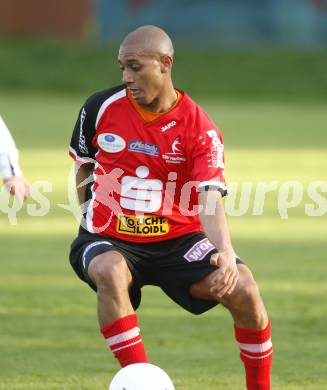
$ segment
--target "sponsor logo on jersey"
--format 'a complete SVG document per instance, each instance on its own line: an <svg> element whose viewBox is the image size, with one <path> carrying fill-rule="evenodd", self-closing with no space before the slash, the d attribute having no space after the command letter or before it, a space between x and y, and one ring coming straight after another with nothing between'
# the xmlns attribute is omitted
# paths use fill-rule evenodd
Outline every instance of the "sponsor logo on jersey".
<svg viewBox="0 0 327 390"><path fill-rule="evenodd" d="M194 262L203 260L208 253L214 249L215 249L214 245L207 239L209 238L205 238L194 245L192 247L184 256L185 259L189 262Z"/></svg>
<svg viewBox="0 0 327 390"><path fill-rule="evenodd" d="M166 234L169 232L169 224L167 218L161 216L151 215L144 215L140 216L136 215L127 215L123 214L118 217L117 223L117 232L128 235L148 237L151 236L158 236Z"/></svg>
<svg viewBox="0 0 327 390"><path fill-rule="evenodd" d="M121 188L120 207L130 210L144 212L150 212L152 213L158 211L161 207L163 195L163 182L158 179L146 179L150 172L148 166L138 166L135 171L137 176L123 176L121 183Z"/></svg>
<svg viewBox="0 0 327 390"><path fill-rule="evenodd" d="M162 156L163 159L168 163L172 163L179 164L186 161L186 159L183 154L181 150L179 145L181 144L180 139L178 136L173 142L171 146L171 152L164 153Z"/></svg>
<svg viewBox="0 0 327 390"><path fill-rule="evenodd" d="M210 150L211 151L209 161L208 159L209 167L217 168L221 168L224 169L223 154L221 151L217 150L217 148L213 147L211 147Z"/></svg>
<svg viewBox="0 0 327 390"><path fill-rule="evenodd" d="M132 140L128 142L128 150L132 152L136 152L146 154L152 156L158 156L159 154L159 146L142 141L136 140Z"/></svg>
<svg viewBox="0 0 327 390"><path fill-rule="evenodd" d="M176 121L173 121L171 122L166 125L162 127L161 126L161 131L164 132L168 130L176 125Z"/></svg>
<svg viewBox="0 0 327 390"><path fill-rule="evenodd" d="M121 137L115 134L111 133L103 133L105 134L100 134L97 139L98 144L100 148L109 153L116 153L121 151L126 147L126 143L124 139Z"/></svg>
<svg viewBox="0 0 327 390"><path fill-rule="evenodd" d="M207 131L208 136L212 139L212 144L210 148L210 153L208 156L208 160L209 166L207 167L220 168L224 169L224 163L223 158L224 146L220 140L218 136L217 131L214 129Z"/></svg>

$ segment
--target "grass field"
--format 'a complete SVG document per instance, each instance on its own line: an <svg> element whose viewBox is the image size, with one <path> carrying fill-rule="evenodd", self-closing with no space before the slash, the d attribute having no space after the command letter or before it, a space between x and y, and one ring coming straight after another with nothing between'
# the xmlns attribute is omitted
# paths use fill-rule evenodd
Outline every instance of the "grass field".
<svg viewBox="0 0 327 390"><path fill-rule="evenodd" d="M12 129L21 151L21 163L30 181L45 180L52 183L52 191L46 195L50 201L50 212L44 217L27 216L26 207L17 214L18 222L16 226L10 225L4 213L0 215L1 266L0 279L1 294L0 301L0 390L105 389L118 366L107 350L98 330L95 312L95 295L72 272L67 259L70 243L76 233L78 224L72 216L57 204L67 202L67 176L71 163L66 151L76 114L85 96L70 96L62 94L49 94L25 91L0 93L1 112ZM306 193L298 206L289 211L289 219L281 220L277 210L277 191L267 195L263 216L251 216L251 208L243 217L229 217L234 245L240 255L253 270L260 286L272 320L275 355L273 374L273 388L277 390L321 390L327 387L327 348L326 255L327 217L307 217L304 211L305 204L311 202ZM246 102L215 100L200 101L224 131L227 159L227 177L230 182L269 182L277 179L279 186L289 180L302 182L305 190L312 180L326 180L327 158L326 112L324 103L250 101ZM227 312L220 307L202 316L194 317L183 311L156 289L148 286L143 293L143 303L139 313L143 336L151 361L165 369L174 380L177 390L243 389L243 374L232 332L232 322Z"/></svg>

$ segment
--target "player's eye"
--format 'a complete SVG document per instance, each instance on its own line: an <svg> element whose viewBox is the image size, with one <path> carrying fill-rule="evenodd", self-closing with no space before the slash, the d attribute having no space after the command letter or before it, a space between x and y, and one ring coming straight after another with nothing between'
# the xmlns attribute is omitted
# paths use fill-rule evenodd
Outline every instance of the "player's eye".
<svg viewBox="0 0 327 390"><path fill-rule="evenodd" d="M141 66L138 64L131 64L131 69L135 71L137 71L141 69Z"/></svg>

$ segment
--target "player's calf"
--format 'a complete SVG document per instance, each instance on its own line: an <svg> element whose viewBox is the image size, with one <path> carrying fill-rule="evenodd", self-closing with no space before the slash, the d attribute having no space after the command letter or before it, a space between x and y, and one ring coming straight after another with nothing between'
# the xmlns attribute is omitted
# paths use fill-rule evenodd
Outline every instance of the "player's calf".
<svg viewBox="0 0 327 390"><path fill-rule="evenodd" d="M271 328L265 308L259 292L258 287L249 269L243 265L238 265L240 276L236 287L232 294L227 294L220 300L223 305L228 308L234 318L235 326L235 337L240 349L240 357L244 364L246 375L247 390L270 390L270 373L272 358Z"/></svg>

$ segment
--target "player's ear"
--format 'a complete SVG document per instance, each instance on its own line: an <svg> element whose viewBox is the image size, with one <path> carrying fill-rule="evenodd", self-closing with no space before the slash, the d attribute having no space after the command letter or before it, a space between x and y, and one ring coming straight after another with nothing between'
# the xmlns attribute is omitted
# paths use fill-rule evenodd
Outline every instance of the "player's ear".
<svg viewBox="0 0 327 390"><path fill-rule="evenodd" d="M166 73L170 72L172 67L173 61L172 57L171 57L167 55L163 55L161 58L161 71L162 73Z"/></svg>

